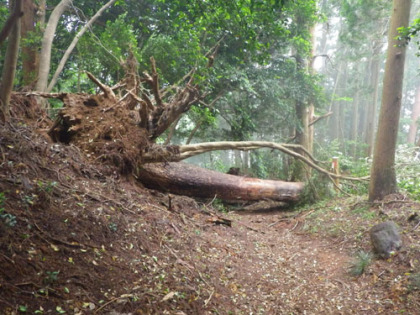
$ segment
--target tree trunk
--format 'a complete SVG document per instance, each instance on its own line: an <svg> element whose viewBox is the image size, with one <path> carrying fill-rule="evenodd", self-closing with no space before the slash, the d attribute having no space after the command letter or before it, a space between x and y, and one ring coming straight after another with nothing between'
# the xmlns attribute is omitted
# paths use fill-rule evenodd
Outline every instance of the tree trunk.
<svg viewBox="0 0 420 315"><path fill-rule="evenodd" d="M313 153L314 139L315 132L314 131L314 124L312 124L315 118L315 108L314 101L312 100L308 107L308 143L307 150L311 153ZM315 59L317 47L316 42L315 30L315 26L314 26L310 29L311 39L311 43L312 47L311 50L310 61L308 64L308 70L309 74L313 75L316 73L315 64Z"/></svg>
<svg viewBox="0 0 420 315"><path fill-rule="evenodd" d="M98 11L81 29L74 38L64 54L45 92L51 92L57 81L57 80L63 69L65 64L70 56L73 50L77 44L79 40L83 35L91 26L102 14L105 10L113 4L117 0L111 0L101 7Z"/></svg>
<svg viewBox="0 0 420 315"><path fill-rule="evenodd" d="M40 56L39 67L39 75L38 80L36 86L36 90L40 92L45 92L47 88L48 78L50 69L51 55L52 44L59 19L64 12L69 6L73 0L61 0L59 4L55 7L51 14L43 36Z"/></svg>
<svg viewBox="0 0 420 315"><path fill-rule="evenodd" d="M307 150L309 150L311 137L309 136L310 130L309 125L310 121L309 112L308 106L300 100L296 100L295 107L296 117L298 122L298 126L295 130L295 142ZM310 168L303 164L299 161L295 161L295 165L293 167L292 177L292 181L302 181L310 177ZM304 67L305 63L301 55L297 55L296 59L297 67L300 71L308 71L308 69Z"/></svg>
<svg viewBox="0 0 420 315"><path fill-rule="evenodd" d="M407 141L410 144L415 144L416 136L418 128L418 120L420 117L420 84L417 88L416 93L415 103L413 105L411 120L408 136Z"/></svg>
<svg viewBox="0 0 420 315"><path fill-rule="evenodd" d="M22 64L23 86L30 86L34 87L34 83L37 77L38 64L39 60L38 49L32 42L22 44ZM24 14L22 19L21 34L22 39L26 39L33 35L35 31L36 21L36 15L37 7L33 0L27 0L23 2L23 10Z"/></svg>
<svg viewBox="0 0 420 315"><path fill-rule="evenodd" d="M370 157L373 153L374 140L375 132L375 127L378 98L379 83L380 61L380 52L383 45L379 40L374 43L372 63L371 66L371 81L370 86L372 90L371 99L367 108L367 112L365 126L365 141L367 145L366 156Z"/></svg>
<svg viewBox="0 0 420 315"><path fill-rule="evenodd" d="M340 144L344 143L343 138L343 129L342 122L343 124L342 113L343 115L342 105L343 101L337 100L335 99L337 98L345 96L345 92L347 79L347 62L341 61L339 66L335 85L331 103L330 109L333 113L331 118L330 133L331 140L338 139Z"/></svg>
<svg viewBox="0 0 420 315"><path fill-rule="evenodd" d="M179 162L177 163L169 163L149 164L143 165L139 175L139 179L145 186L150 188L173 193L204 198L212 198L216 197L225 200L260 200L267 199L279 201L298 201L305 184L298 182L293 183L291 182L277 181L243 177L221 173L205 169L189 164Z"/></svg>
<svg viewBox="0 0 420 315"><path fill-rule="evenodd" d="M20 37L21 27L21 13L18 13L17 16L19 16L15 21L9 36L9 40L4 61L4 62L0 87L0 101L1 105L0 112L0 120L8 121L10 113L9 112L9 107L10 99L13 88L13 83L15 76L17 61L18 57ZM14 6L13 12L21 12L22 10L22 0L16 0Z"/></svg>
<svg viewBox="0 0 420 315"><path fill-rule="evenodd" d="M369 200L372 201L379 199L380 201L385 196L397 191L396 175L394 166L395 162L395 155L400 116L405 57L406 47L400 46L398 40L394 38L398 37L398 28L408 26L411 3L411 0L393 0L393 12L391 17L390 28L388 36L388 48L384 79L381 108L380 113L371 174L371 179L369 187Z"/></svg>
<svg viewBox="0 0 420 315"><path fill-rule="evenodd" d="M359 120L359 101L360 94L359 87L359 83L357 83L356 92L353 99L353 108L352 121L351 140L353 141L351 154L353 158L356 158L357 152L357 148Z"/></svg>

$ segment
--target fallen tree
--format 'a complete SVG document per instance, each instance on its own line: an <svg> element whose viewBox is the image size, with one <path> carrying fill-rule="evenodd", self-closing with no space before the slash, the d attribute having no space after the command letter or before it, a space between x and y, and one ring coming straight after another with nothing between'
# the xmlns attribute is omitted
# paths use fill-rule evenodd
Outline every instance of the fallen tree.
<svg viewBox="0 0 420 315"><path fill-rule="evenodd" d="M198 154L215 150L252 150L262 148L278 150L290 155L329 177L361 181L367 178L342 177L327 170L312 155L299 145L252 141L248 142L225 142L203 143L178 146L174 145L158 145L154 141L196 103L202 103L205 96L197 85L193 84L194 70L190 71L178 84L160 89L155 60L151 58L152 74L144 73L141 79L138 74L136 61L131 54L125 64L127 74L124 80L113 87L107 86L91 74L87 73L88 77L99 87L101 93L94 95L84 94L31 92L25 94L62 99L64 105L48 134L55 141L74 144L83 150L88 157L105 162L110 162L118 167L121 173L135 175L145 186L175 193L200 197L219 198L229 200L252 200L271 199L279 201L297 201L305 184L246 178L223 174L191 166L184 163L173 163ZM145 88L143 84L149 85L149 89Z"/></svg>
<svg viewBox="0 0 420 315"><path fill-rule="evenodd" d="M215 197L225 200L245 200L252 201L268 199L278 201L298 201L304 187L304 183L296 182L289 182L269 180L263 180L256 178L250 178L226 174L201 168L190 164L180 162L178 163L160 163L146 164L141 167L138 178L147 187L177 194L185 195L204 198L211 198Z"/></svg>

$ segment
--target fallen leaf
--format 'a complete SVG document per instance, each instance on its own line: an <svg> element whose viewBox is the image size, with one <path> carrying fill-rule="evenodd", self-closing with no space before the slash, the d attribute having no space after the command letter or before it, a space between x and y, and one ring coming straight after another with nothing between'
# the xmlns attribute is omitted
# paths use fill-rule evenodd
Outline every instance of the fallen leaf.
<svg viewBox="0 0 420 315"><path fill-rule="evenodd" d="M162 302L164 302L173 298L177 292L172 291L165 295L161 301Z"/></svg>

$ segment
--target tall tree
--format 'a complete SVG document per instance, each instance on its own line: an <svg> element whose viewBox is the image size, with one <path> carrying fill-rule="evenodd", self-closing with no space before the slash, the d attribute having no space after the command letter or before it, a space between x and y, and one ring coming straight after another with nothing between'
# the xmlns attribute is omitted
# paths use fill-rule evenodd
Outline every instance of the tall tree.
<svg viewBox="0 0 420 315"><path fill-rule="evenodd" d="M400 44L396 38L398 35L398 27L408 27L411 4L411 0L393 0L393 6L389 31L388 36L388 48L383 87L382 100L378 125L377 138L376 136L371 178L369 188L369 201L380 199L389 194L396 192L397 188L395 168L394 169L396 147L402 96L402 88L404 73L405 53L406 47Z"/></svg>
<svg viewBox="0 0 420 315"><path fill-rule="evenodd" d="M367 145L366 152L366 156L370 157L373 153L375 127L378 98L379 83L380 61L380 52L382 48L382 44L379 40L373 42L373 53L371 59L371 74L370 87L372 91L371 93L369 102L367 106L365 118L364 133L364 140Z"/></svg>
<svg viewBox="0 0 420 315"><path fill-rule="evenodd" d="M2 78L0 88L0 101L1 105L0 112L0 120L8 121L9 115L9 105L12 89L13 91L13 83L15 75L18 56L20 39L21 26L21 22L22 0L15 0L14 3L13 15L18 17L15 20L10 33L9 38L2 74Z"/></svg>
<svg viewBox="0 0 420 315"><path fill-rule="evenodd" d="M43 36L40 56L41 56L39 64L39 75L38 80L36 86L36 90L43 92L46 91L48 82L48 77L50 69L51 57L51 52L53 40L55 35L57 26L60 18L64 12L64 11L68 9L72 1L70 0L61 0L59 4L55 7L50 16L46 27Z"/></svg>
<svg viewBox="0 0 420 315"><path fill-rule="evenodd" d="M419 85L416 90L416 94L415 101L412 108L411 121L409 129L408 137L407 138L407 142L411 144L415 144L416 136L418 128L418 121L420 117L420 85Z"/></svg>
<svg viewBox="0 0 420 315"><path fill-rule="evenodd" d="M37 75L39 56L37 47L33 44L33 40L31 38L35 33L35 28L36 24L37 16L36 12L38 8L34 0L27 0L23 2L23 10L24 14L21 23L22 52L22 67L23 85L27 86L31 85L35 82Z"/></svg>

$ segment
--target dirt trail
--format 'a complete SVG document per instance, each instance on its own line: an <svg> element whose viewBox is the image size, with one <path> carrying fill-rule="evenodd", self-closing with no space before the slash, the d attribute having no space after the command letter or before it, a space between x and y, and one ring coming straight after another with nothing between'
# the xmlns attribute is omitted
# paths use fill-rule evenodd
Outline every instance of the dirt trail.
<svg viewBox="0 0 420 315"><path fill-rule="evenodd" d="M220 226L211 228L203 233L202 238L208 240L209 253L202 256L213 269L210 274L219 274L220 281L231 290L230 296L218 297L226 303L231 302L233 314L377 314L387 306L385 292L375 292L369 285L369 281L353 279L348 274L349 261L348 248L343 247L341 242L334 243L331 239L324 240L298 232L303 224L298 222L272 224L284 218L284 213L280 212L262 215L254 214L250 215L232 214L228 216L234 221L233 228Z"/></svg>

